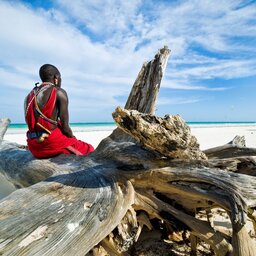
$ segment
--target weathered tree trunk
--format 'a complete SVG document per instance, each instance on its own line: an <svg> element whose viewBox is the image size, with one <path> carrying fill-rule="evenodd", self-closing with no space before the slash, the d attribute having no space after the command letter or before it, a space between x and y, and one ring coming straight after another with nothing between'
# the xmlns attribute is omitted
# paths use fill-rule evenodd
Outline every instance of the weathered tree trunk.
<svg viewBox="0 0 256 256"><path fill-rule="evenodd" d="M154 117L154 112L157 95L169 54L169 49L163 48L158 52L153 61L143 65L124 109L118 107L113 115L118 127L111 135L103 140L94 152L87 156L62 155L51 159L37 160L25 149L20 148L19 145L3 141L0 146L0 172L19 189L0 201L0 255L83 255L91 253L98 255L134 255L133 249L145 229L164 230L167 234L183 232L184 240L187 233L192 239L196 237L210 245L216 255L227 255L233 251L233 255L242 256L256 255L256 247L246 228L246 224L249 220L256 224L256 177L241 174L244 165L249 175L255 172L255 149L249 149L237 143L238 138L231 144L210 150L200 151L196 138L190 134L190 129L179 116ZM229 216L232 224L232 236L218 231L206 221L198 218L197 212L218 207L224 209Z"/></svg>
<svg viewBox="0 0 256 256"><path fill-rule="evenodd" d="M144 63L142 67L134 84L126 104L125 107L127 109L136 110L143 113L154 114L155 112L155 105L160 87L161 81L167 64L168 58L170 52L166 46L160 50L153 60L148 63Z"/></svg>

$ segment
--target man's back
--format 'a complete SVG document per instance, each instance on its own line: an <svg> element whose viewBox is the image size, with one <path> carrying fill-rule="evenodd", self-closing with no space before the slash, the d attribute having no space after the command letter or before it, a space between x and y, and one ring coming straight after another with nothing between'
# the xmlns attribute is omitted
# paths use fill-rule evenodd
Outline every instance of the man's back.
<svg viewBox="0 0 256 256"><path fill-rule="evenodd" d="M37 104L39 109L42 110L45 106L49 100L52 93L52 90L56 90L53 85L49 83L43 86L42 86L43 84L38 87L39 88L34 89L35 91ZM57 99L57 97L54 104L53 109L51 116L48 117L56 122L58 118L58 113L56 101ZM28 104L32 104L29 102L28 101L30 95L29 93L25 100L25 109L29 108L28 107ZM40 115L36 109L34 109L34 116L37 121ZM56 128L56 124L52 124L52 129ZM56 97L57 95L57 93L56 92Z"/></svg>

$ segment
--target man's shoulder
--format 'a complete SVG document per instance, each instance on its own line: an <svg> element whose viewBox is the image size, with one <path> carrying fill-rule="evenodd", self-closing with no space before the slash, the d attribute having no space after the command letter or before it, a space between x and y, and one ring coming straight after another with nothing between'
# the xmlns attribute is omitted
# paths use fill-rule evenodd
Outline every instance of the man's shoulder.
<svg viewBox="0 0 256 256"><path fill-rule="evenodd" d="M55 87L57 93L62 93L67 94L65 90L64 89L59 87Z"/></svg>
<svg viewBox="0 0 256 256"><path fill-rule="evenodd" d="M60 98L67 97L67 92L63 89L59 87L55 87L56 89L57 98L58 97L62 97Z"/></svg>

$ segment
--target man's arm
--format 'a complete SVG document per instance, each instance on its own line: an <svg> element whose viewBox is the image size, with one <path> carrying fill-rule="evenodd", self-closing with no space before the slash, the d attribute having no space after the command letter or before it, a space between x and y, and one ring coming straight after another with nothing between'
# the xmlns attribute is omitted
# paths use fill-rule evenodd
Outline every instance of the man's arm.
<svg viewBox="0 0 256 256"><path fill-rule="evenodd" d="M27 105L27 100L29 95L27 95L24 100L24 115L26 121L26 117Z"/></svg>
<svg viewBox="0 0 256 256"><path fill-rule="evenodd" d="M28 101L27 103L29 95L30 94L28 94L25 99L24 102L24 117L26 122L27 122L27 118L26 113L27 115Z"/></svg>
<svg viewBox="0 0 256 256"><path fill-rule="evenodd" d="M58 115L60 120L61 126L60 128L63 134L64 134L68 137L73 137L73 134L71 129L69 125L69 121L68 104L68 97L66 91L60 88L57 91L57 106L59 114Z"/></svg>

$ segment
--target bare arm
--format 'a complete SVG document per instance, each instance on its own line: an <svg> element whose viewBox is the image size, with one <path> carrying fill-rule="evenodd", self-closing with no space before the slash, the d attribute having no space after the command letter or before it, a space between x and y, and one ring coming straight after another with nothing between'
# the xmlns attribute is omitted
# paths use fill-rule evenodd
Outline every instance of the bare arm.
<svg viewBox="0 0 256 256"><path fill-rule="evenodd" d="M60 120L61 125L60 129L61 129L63 134L64 134L68 137L73 137L73 134L71 129L69 125L69 121L68 104L68 97L66 91L62 89L58 89L57 92L57 104L58 112L59 112L58 116Z"/></svg>
<svg viewBox="0 0 256 256"><path fill-rule="evenodd" d="M26 121L26 116L27 104L27 100L29 95L28 94L25 98L24 103L24 115Z"/></svg>

